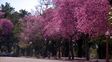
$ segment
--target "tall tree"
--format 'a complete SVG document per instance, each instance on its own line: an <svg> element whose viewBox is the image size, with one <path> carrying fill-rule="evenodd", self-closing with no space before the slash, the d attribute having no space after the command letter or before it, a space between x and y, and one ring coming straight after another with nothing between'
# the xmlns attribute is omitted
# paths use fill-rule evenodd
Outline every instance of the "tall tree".
<svg viewBox="0 0 112 62"><path fill-rule="evenodd" d="M76 8L76 12L77 22L78 20L77 25L77 30L84 33L88 34L90 35L86 36L90 38L91 37L96 37L100 36L105 35L105 32L109 29L108 26L109 28L108 19L108 15L110 8L108 0L91 0L93 1L89 0L86 0L84 3L84 5L78 8ZM87 40L86 47L86 49L85 49L87 53L89 50L89 46L88 41L89 41L91 40ZM90 54L86 53L87 61L89 59L89 55Z"/></svg>
<svg viewBox="0 0 112 62"><path fill-rule="evenodd" d="M5 17L8 18L9 18L14 11L14 8L9 5L11 4L6 2L5 5L1 4L2 13L3 12L5 12Z"/></svg>
<svg viewBox="0 0 112 62"><path fill-rule="evenodd" d="M50 13L48 10L48 15L50 16L45 18L47 18L47 23L45 25L44 30L44 34L46 37L55 38L63 38L68 39L69 43L69 50L72 55L72 60L73 58L74 54L73 56L72 42L73 38L77 32L76 28L76 24L77 20L74 14L75 12L74 11L76 6L74 5L76 5L75 2L77 1L69 0L57 0L55 1L54 2L56 6L55 9L50 9ZM70 58L70 53L69 55L69 60Z"/></svg>
<svg viewBox="0 0 112 62"><path fill-rule="evenodd" d="M7 49L10 53L11 48L9 47L13 46L9 44L12 44L12 40L11 37L13 36L11 36L14 25L13 24L10 20L3 18L1 16L4 16L3 13L0 13L0 47L1 49L1 46L4 46L9 49Z"/></svg>

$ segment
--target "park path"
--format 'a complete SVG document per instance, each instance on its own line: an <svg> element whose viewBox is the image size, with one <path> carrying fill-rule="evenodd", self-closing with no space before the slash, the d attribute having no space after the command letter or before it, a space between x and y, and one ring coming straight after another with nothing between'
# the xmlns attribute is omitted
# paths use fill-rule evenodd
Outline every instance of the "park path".
<svg viewBox="0 0 112 62"><path fill-rule="evenodd" d="M0 57L0 62L83 62L81 61L71 61L59 60L55 60L43 59L30 58L20 57Z"/></svg>
<svg viewBox="0 0 112 62"><path fill-rule="evenodd" d="M83 60L75 60L71 61L63 60L55 60L43 59L31 58L19 57L0 57L0 62L96 62L96 60L87 61ZM101 59L97 62L105 62L105 60L101 60ZM112 60L110 61L111 62L112 62Z"/></svg>

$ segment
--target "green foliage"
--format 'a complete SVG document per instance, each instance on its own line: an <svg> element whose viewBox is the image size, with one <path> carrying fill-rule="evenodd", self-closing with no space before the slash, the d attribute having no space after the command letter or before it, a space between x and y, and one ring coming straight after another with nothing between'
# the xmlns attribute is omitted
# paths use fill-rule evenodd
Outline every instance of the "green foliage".
<svg viewBox="0 0 112 62"><path fill-rule="evenodd" d="M20 16L23 17L27 15L31 15L30 14L28 11L21 9L20 11L19 9Z"/></svg>
<svg viewBox="0 0 112 62"><path fill-rule="evenodd" d="M13 12L14 12L14 8L9 5L11 4L6 2L5 5L1 4L2 13L3 12L5 12L5 16L6 18L10 17Z"/></svg>
<svg viewBox="0 0 112 62"><path fill-rule="evenodd" d="M4 18L9 18L7 19L13 20L11 21L15 24L14 25L19 22L17 21L21 18L22 18L27 15L29 15L31 14L27 11L22 9L18 11L20 12L15 11L15 9L9 5L11 4L6 2L5 5L1 4L2 13L3 11L5 14Z"/></svg>

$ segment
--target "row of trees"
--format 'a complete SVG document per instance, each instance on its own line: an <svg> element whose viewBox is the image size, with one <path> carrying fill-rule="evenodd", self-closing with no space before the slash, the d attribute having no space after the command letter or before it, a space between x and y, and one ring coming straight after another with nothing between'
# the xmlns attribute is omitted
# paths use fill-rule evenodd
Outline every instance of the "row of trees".
<svg viewBox="0 0 112 62"><path fill-rule="evenodd" d="M40 54L40 52L43 55L49 54L47 55L49 56L51 52L53 56L56 56L57 52L60 59L61 55L61 53L63 50L66 56L66 50L67 52L67 57L68 55L70 60L71 56L73 60L74 58L74 44L76 44L78 45L77 49L78 53L77 53L79 57L86 56L88 60L89 58L89 53L88 55L89 48L91 44L90 40L95 40L101 36L103 36L104 38L105 32L109 29L110 29L108 22L108 14L110 9L110 5L108 0L69 0L41 0L41 5L35 9L37 9L36 13L37 11L36 15L31 15L26 11L21 9L19 13L13 10L15 9L11 7L10 6L7 2L6 5L1 5L2 9L2 13L3 11L5 14L4 18L7 18L11 20L14 25L14 29L13 31L14 37L15 35L18 41L19 41L18 44L17 44L22 51L26 49L28 48L26 47L30 47L30 49L35 50L36 54ZM34 45L33 46L33 47L30 46ZM83 49L84 47L85 49L85 50ZM84 53L82 52L83 50L84 52ZM9 25L8 27L10 27ZM95 43L94 41L93 43ZM40 50L42 51L39 51ZM86 55L83 55L84 54Z"/></svg>
<svg viewBox="0 0 112 62"><path fill-rule="evenodd" d="M42 14L35 16L31 16L23 18L22 27L22 29L20 37L22 37L21 39L25 42L32 41L30 42L34 42L36 38L41 39L39 38L50 40L56 40L61 39L60 42L64 39L68 40L69 48L68 47L69 53L69 59L71 53L73 57L73 53L72 42L73 40L76 41L83 38L82 33L85 35L86 42L86 52L89 51L89 46L88 41L90 41L89 39L98 37L104 35L107 30L111 28L109 28L108 19L108 15L110 8L109 1L107 0L94 0L92 1L88 0L82 1L84 0L54 0L51 2L55 5L54 6L53 8L48 8L48 5L50 5L46 3L45 5L46 7ZM81 44L81 42L78 43ZM88 52L87 55L88 57ZM49 0L48 1L49 3Z"/></svg>

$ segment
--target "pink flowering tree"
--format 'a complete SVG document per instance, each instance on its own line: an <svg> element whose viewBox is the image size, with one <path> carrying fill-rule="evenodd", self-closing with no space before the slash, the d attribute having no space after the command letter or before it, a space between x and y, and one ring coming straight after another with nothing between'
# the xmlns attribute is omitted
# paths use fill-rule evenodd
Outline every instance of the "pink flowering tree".
<svg viewBox="0 0 112 62"><path fill-rule="evenodd" d="M53 1L55 5L55 9L51 11L48 15L52 17L50 18L51 17L47 17L51 19L46 19L49 21L45 24L44 31L44 35L48 37L56 37L60 36L64 38L69 39L70 42L73 38L71 37L77 34L77 31L88 34L93 36L97 36L104 35L104 34L108 28L107 17L109 10L109 4L108 0L91 0L93 1L89 0L53 0Z"/></svg>
<svg viewBox="0 0 112 62"><path fill-rule="evenodd" d="M94 0L90 1L91 0L87 0L82 7L78 8L76 8L76 14L78 22L76 23L78 23L77 28L78 30L82 32L87 33L93 36L97 36L104 35L108 28L108 18L109 8L109 4L108 0L97 0L99 1Z"/></svg>
<svg viewBox="0 0 112 62"><path fill-rule="evenodd" d="M0 12L0 28L1 32L0 30L1 34L6 35L12 32L13 28L13 24L10 20L3 18L1 17L3 17L5 13L4 12Z"/></svg>
<svg viewBox="0 0 112 62"><path fill-rule="evenodd" d="M41 34L42 30L41 32L42 28L41 29L43 20L41 16L27 16L25 17L21 20L20 21L21 25L21 29L20 36L21 41L27 42L31 41L29 42L35 41L38 37L39 39L39 36L43 35Z"/></svg>
<svg viewBox="0 0 112 62"><path fill-rule="evenodd" d="M77 30L86 34L88 34L87 38L88 37L96 37L106 34L105 33L108 29L109 25L108 24L108 18L109 8L110 8L108 0L95 0L89 1L91 0L86 0L84 3L84 5L80 7L76 8L76 12L77 22ZM87 53L89 51L89 47L87 42L86 47L85 51L86 50ZM90 54L86 53L87 61L89 59L89 55ZM89 38L85 39L89 41L91 41L87 39Z"/></svg>
<svg viewBox="0 0 112 62"><path fill-rule="evenodd" d="M12 36L13 28L14 27L13 23L11 22L11 20L8 20L9 19L3 18L4 17L4 13L3 12L0 12L0 48L1 48L1 46L5 46L7 48L7 51L9 51L10 52L11 48L12 45L9 45L12 44L13 41L12 41L12 37L11 36ZM11 43L9 44L9 43Z"/></svg>
<svg viewBox="0 0 112 62"><path fill-rule="evenodd" d="M56 3L56 8L55 9L48 9L47 11L48 13L46 14L50 16L45 18L48 22L46 23L43 32L44 30L44 35L45 37L49 37L53 39L54 38L59 38L57 39L62 38L69 39L69 43L70 41L69 46L71 44L72 38L76 33L77 32L76 27L76 23L77 21L75 16L74 15L75 6L74 8L75 4L75 1L67 0L62 0L64 1L57 0L59 1L54 1L55 5ZM72 49L73 48L68 49L70 50L71 54L73 54ZM57 4L60 3L62 4ZM50 10L50 12L48 11ZM72 56L73 58L73 55Z"/></svg>
<svg viewBox="0 0 112 62"><path fill-rule="evenodd" d="M0 19L0 29L2 30L2 34L5 35L6 35L12 32L13 28L13 24L10 20L6 19Z"/></svg>
<svg viewBox="0 0 112 62"><path fill-rule="evenodd" d="M36 48L35 50L35 55L37 55L37 52L40 50L38 49L37 48L43 46L42 42L43 44L42 40L43 40L42 30L43 22L43 18L39 15L37 16L27 16L22 19L20 19L20 25L21 27L20 28L21 30L19 34L19 40L20 38L19 42L20 40L19 44L20 48L25 48L27 50L26 48L30 49L30 51L25 51L24 50L24 54L26 52L28 56L29 55L32 55L32 50L33 52L32 48L29 47L33 46L31 47Z"/></svg>

